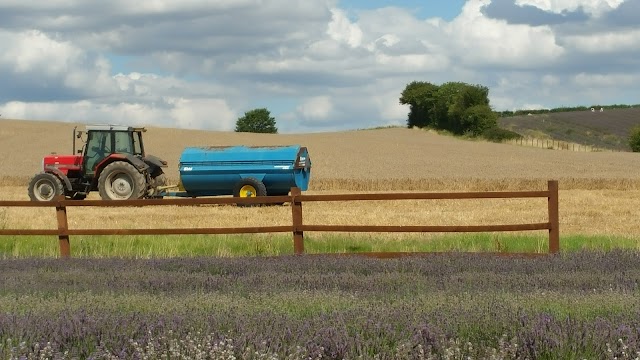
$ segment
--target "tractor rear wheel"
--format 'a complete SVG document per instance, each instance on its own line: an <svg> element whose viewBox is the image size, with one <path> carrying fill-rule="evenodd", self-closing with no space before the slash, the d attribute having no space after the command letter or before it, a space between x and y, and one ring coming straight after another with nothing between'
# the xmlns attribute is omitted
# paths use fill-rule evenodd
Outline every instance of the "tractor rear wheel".
<svg viewBox="0 0 640 360"><path fill-rule="evenodd" d="M235 185L233 193L234 197L239 197L243 198L247 197L266 196L267 192L264 183L254 178L248 177L242 179ZM238 203L237 206L256 206L253 204L242 204Z"/></svg>
<svg viewBox="0 0 640 360"><path fill-rule="evenodd" d="M121 161L116 161L106 166L102 171L99 177L98 183L99 193L103 200L118 200L139 199L145 196L146 188L146 180L144 174L140 173L134 166L127 162Z"/></svg>
<svg viewBox="0 0 640 360"><path fill-rule="evenodd" d="M63 194L64 190L62 182L58 177L53 174L44 172L36 175L30 180L28 187L28 192L29 198L33 201L50 201L54 200L56 196Z"/></svg>

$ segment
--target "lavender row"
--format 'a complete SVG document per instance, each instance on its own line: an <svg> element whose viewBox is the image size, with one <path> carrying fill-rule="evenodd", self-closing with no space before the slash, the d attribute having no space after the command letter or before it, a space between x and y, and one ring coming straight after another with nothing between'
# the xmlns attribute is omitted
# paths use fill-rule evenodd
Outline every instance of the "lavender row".
<svg viewBox="0 0 640 360"><path fill-rule="evenodd" d="M577 321L570 318L558 318L545 314L501 313L489 314L467 313L456 314L448 313L415 314L415 309L384 311L374 312L334 312L303 319L266 312L249 316L241 312L186 316L154 316L131 313L120 314L92 312L64 313L54 319L28 315L0 315L0 357L7 358L13 353L16 357L34 350L34 345L41 349L48 347L50 353L80 358L99 357L109 353L116 358L129 359L140 353L139 347L167 350L172 341L196 338L205 348L222 343L231 345L233 357L242 358L253 358L251 354L270 354L283 358L296 353L314 359L393 358L401 351L408 358L419 358L422 351L442 358L454 342L463 348L469 343L475 345L462 351L474 358L487 356L491 351L505 351L505 345L510 348L512 358L603 358L608 354L637 354L640 350L640 315L636 312L619 319L597 319L593 321Z"/></svg>
<svg viewBox="0 0 640 360"><path fill-rule="evenodd" d="M155 358L174 350L174 358L195 358L190 352L208 348L210 358L326 358L330 359L355 358L407 359L430 358L634 358L640 350L640 253L626 251L606 253L582 252L537 258L504 258L493 256L457 254L382 260L359 257L319 256L226 259L206 258L140 260L108 259L33 259L0 260L0 358L40 357L53 358Z"/></svg>
<svg viewBox="0 0 640 360"><path fill-rule="evenodd" d="M262 258L204 258L137 260L115 259L75 259L63 261L56 259L0 260L0 293L23 294L34 292L43 293L66 291L117 292L122 293L181 294L195 292L213 292L235 294L239 291L261 293L277 293L285 291L316 290L337 290L377 297L419 294L432 291L485 291L495 289L516 293L527 293L539 291L576 292L611 291L630 293L640 291L640 252L616 251L609 253L581 252L538 258L507 258L491 256L457 254L382 260L359 257L317 256Z"/></svg>

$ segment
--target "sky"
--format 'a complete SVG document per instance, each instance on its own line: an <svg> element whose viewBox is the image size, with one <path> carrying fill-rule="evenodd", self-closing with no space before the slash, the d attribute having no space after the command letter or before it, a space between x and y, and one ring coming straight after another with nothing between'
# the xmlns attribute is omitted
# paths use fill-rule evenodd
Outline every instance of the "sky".
<svg viewBox="0 0 640 360"><path fill-rule="evenodd" d="M487 86L492 108L504 110L640 103L640 0L153 0L134 3L127 0L95 1L83 0L0 0L0 119L20 119L155 126L176 128L233 131L237 119L254 108L267 108L275 118L280 133L300 133L337 131L406 124L409 108L398 103L401 92L411 81L427 81L438 85L452 80Z"/></svg>

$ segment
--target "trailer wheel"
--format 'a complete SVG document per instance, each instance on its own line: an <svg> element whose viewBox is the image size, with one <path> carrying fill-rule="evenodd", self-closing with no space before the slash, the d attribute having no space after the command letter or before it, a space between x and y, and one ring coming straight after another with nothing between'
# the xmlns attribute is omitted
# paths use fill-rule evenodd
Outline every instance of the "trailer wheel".
<svg viewBox="0 0 640 360"><path fill-rule="evenodd" d="M63 194L64 188L61 180L56 176L50 173L43 173L36 174L30 181L28 187L28 192L29 198L33 201L50 201L54 200L56 196Z"/></svg>
<svg viewBox="0 0 640 360"><path fill-rule="evenodd" d="M267 194L266 188L264 184L260 181L254 178L248 177L249 178L244 178L237 183L236 184L233 191L234 197L239 197L243 198L247 197L266 196ZM256 205L250 204L236 204L239 206L254 206Z"/></svg>
<svg viewBox="0 0 640 360"><path fill-rule="evenodd" d="M140 199L145 195L146 187L146 180L144 175L137 170L134 166L127 162L121 161L116 161L106 166L101 173L99 177L98 184L100 196L104 200L117 200Z"/></svg>

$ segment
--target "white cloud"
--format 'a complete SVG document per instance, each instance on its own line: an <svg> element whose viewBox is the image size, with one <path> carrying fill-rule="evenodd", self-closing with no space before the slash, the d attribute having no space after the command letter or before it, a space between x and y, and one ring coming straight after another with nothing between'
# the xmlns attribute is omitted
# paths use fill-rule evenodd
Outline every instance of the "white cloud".
<svg viewBox="0 0 640 360"><path fill-rule="evenodd" d="M547 74L542 77L542 84L546 86L554 86L559 84L560 82L560 80L558 76L550 75L551 74Z"/></svg>
<svg viewBox="0 0 640 360"><path fill-rule="evenodd" d="M3 117L8 118L43 120L53 120L86 123L102 123L134 125L147 125L193 129L204 129L226 131L233 131L237 117L235 112L231 110L226 102L220 99L191 99L167 98L162 104L125 102L114 104L108 104L85 101L81 101L69 103L15 102L9 102L0 107L0 113Z"/></svg>
<svg viewBox="0 0 640 360"><path fill-rule="evenodd" d="M544 106L545 105L533 103L526 103L521 107L524 109L532 110L549 109Z"/></svg>
<svg viewBox="0 0 640 360"><path fill-rule="evenodd" d="M557 44L554 32L547 26L534 26L515 24L509 24L505 21L487 18L481 11L483 7L489 4L490 0L469 0L464 7L462 13L445 27L448 40L453 40L453 46L462 63L472 66L505 66L517 68L528 68L537 67L542 62L548 63L558 60L564 53L564 49Z"/></svg>
<svg viewBox="0 0 640 360"><path fill-rule="evenodd" d="M16 73L27 73L35 71L44 73L49 76L62 74L67 72L72 69L74 64L82 61L84 55L82 51L69 42L52 40L48 35L36 30L31 30L17 34L6 32L0 32L0 42L4 44L4 49L0 54L0 63L10 67Z"/></svg>
<svg viewBox="0 0 640 360"><path fill-rule="evenodd" d="M594 54L601 53L613 53L622 51L629 52L637 52L640 48L640 29L630 29L628 30L619 30L616 32L603 32L593 33L586 35L579 35L569 36L564 40L567 44L576 48L581 51Z"/></svg>
<svg viewBox="0 0 640 360"><path fill-rule="evenodd" d="M379 53L376 56L376 62L381 65L396 69L397 72L402 72L406 71L411 72L444 70L449 64L449 60L446 56L435 54L413 54L391 55Z"/></svg>
<svg viewBox="0 0 640 360"><path fill-rule="evenodd" d="M542 10L559 14L567 11L572 12L581 9L594 16L602 15L605 12L615 9L626 0L516 0L515 3L520 6L524 5L528 5L536 7Z"/></svg>
<svg viewBox="0 0 640 360"><path fill-rule="evenodd" d="M154 108L146 104L134 103L123 103L111 105L107 104L97 104L87 101L80 101L71 103L10 102L0 107L3 117L29 119L44 120L51 119L61 121L88 123L102 123L140 125L150 124L169 125L160 109Z"/></svg>
<svg viewBox="0 0 640 360"><path fill-rule="evenodd" d="M331 100L328 96L318 96L312 98L306 99L302 104L297 107L298 112L303 118L313 120L320 120L327 119L331 112L333 107Z"/></svg>
<svg viewBox="0 0 640 360"><path fill-rule="evenodd" d="M581 87L596 88L604 88L609 87L620 88L634 85L640 83L640 74L622 74L618 73L602 74L594 74L580 73L575 76L573 80L575 84Z"/></svg>
<svg viewBox="0 0 640 360"><path fill-rule="evenodd" d="M343 42L354 48L361 44L363 35L362 31L357 24L352 24L342 10L333 8L335 9L331 9L332 19L328 26L327 33L331 38L339 42Z"/></svg>
<svg viewBox="0 0 640 360"><path fill-rule="evenodd" d="M198 129L210 129L230 131L234 129L237 116L224 100L220 99L169 99L169 103L174 106L170 112L173 121L179 128Z"/></svg>
<svg viewBox="0 0 640 360"><path fill-rule="evenodd" d="M389 125L405 125L409 111L409 105L400 105L396 94L391 92L383 95L375 97L374 100L380 114L380 117Z"/></svg>
<svg viewBox="0 0 640 360"><path fill-rule="evenodd" d="M37 30L29 30L16 33L0 30L0 41L3 45L3 50L0 54L0 75L3 73L12 78L13 86L18 88L26 86L44 86L52 88L52 98L56 97L56 91L63 89L67 91L81 91L91 96L104 95L110 91L114 84L110 73L111 67L107 59L102 56L91 56L71 42L55 38L54 36Z"/></svg>

